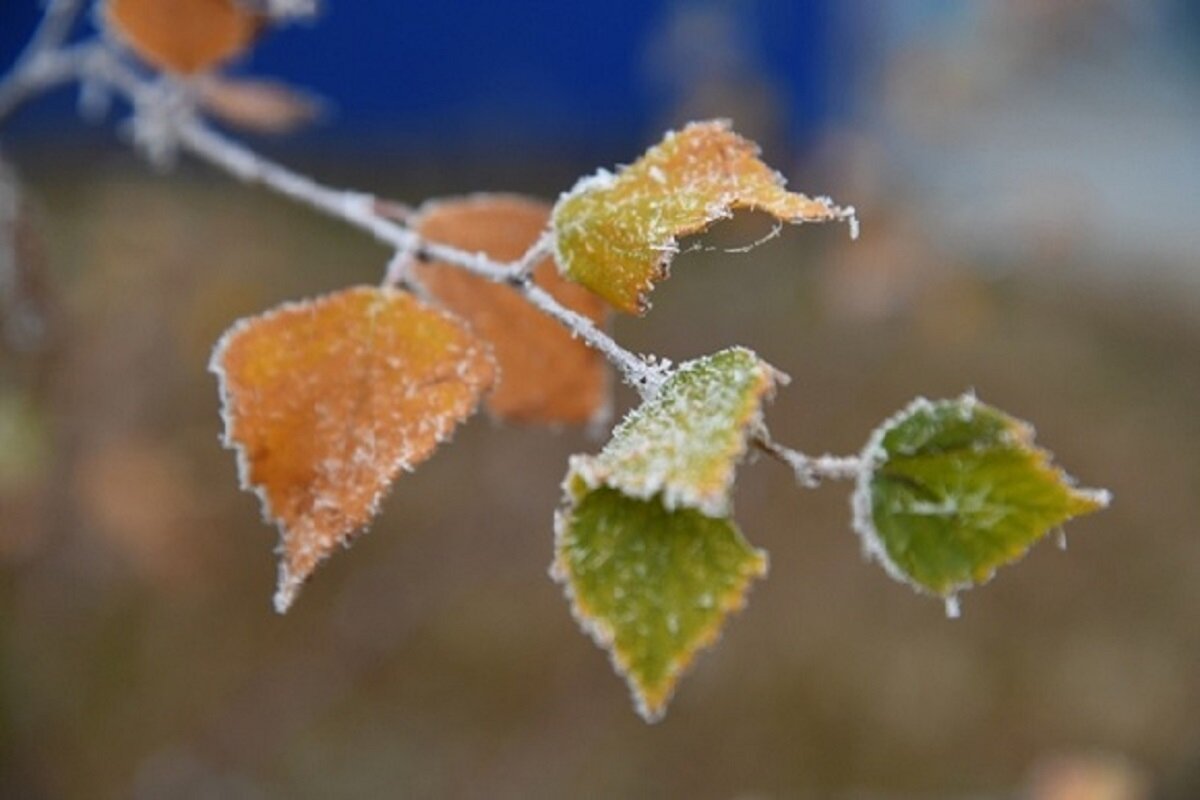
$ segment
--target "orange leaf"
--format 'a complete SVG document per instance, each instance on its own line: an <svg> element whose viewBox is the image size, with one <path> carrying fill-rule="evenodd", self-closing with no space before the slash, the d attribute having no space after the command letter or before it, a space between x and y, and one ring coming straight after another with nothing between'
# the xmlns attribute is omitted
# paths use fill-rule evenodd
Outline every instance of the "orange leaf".
<svg viewBox="0 0 1200 800"><path fill-rule="evenodd" d="M524 422L579 424L604 417L608 411L608 371L602 356L574 337L560 324L536 310L513 288L493 283L445 264L417 264L415 275L443 305L469 322L478 334L492 343L502 372L498 386L486 401L489 412L500 418ZM426 203L411 224L423 237L506 262L520 258L545 230L551 208L542 202L513 195L476 195L464 198ZM534 280L565 305L601 324L606 318L606 303L589 291L562 278L549 257L534 270Z"/></svg>
<svg viewBox="0 0 1200 800"><path fill-rule="evenodd" d="M275 608L283 613L315 566L369 522L400 469L411 469L430 456L456 425L475 411L481 394L493 384L494 366L489 349L454 318L395 289L356 287L306 302L286 304L262 315L240 321L228 330L214 350L210 368L220 379L226 445L238 449L241 484L259 494L266 519L279 525L281 561Z"/></svg>
<svg viewBox="0 0 1200 800"><path fill-rule="evenodd" d="M321 115L322 103L311 95L276 81L219 78L211 77L200 84L200 102L209 113L234 127L265 134L285 134L307 125Z"/></svg>
<svg viewBox="0 0 1200 800"><path fill-rule="evenodd" d="M211 69L242 53L250 47L266 22L265 16L247 10L233 0L107 0L103 9L104 20L138 56L153 66L176 73L190 74Z"/></svg>

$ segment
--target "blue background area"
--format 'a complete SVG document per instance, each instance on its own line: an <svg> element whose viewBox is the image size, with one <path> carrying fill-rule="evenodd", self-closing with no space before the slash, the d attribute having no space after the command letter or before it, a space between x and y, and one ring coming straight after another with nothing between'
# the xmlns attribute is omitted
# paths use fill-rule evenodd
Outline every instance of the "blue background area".
<svg viewBox="0 0 1200 800"><path fill-rule="evenodd" d="M391 0L328 0L320 19L273 32L238 70L274 76L311 89L330 100L336 114L310 137L350 136L364 146L386 143L448 150L468 148L482 138L500 144L626 149L641 145L661 119L668 99L651 75L645 52L678 5L644 0L611 0L601 3L395 2ZM733 9L756 66L776 89L784 107L779 109L789 139L803 141L829 112L830 3L826 0L803 2L748 2L714 7ZM37 17L34 0L5 0L0 6L0 63L11 62ZM43 131L72 111L72 97L62 92L21 112L12 135Z"/></svg>

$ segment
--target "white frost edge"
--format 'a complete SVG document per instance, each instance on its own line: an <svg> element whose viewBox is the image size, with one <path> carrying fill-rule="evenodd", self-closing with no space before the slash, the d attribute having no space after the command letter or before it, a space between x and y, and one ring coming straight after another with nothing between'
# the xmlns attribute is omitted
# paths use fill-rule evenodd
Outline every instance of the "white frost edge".
<svg viewBox="0 0 1200 800"><path fill-rule="evenodd" d="M732 515L733 509L730 494L736 479L736 468L744 459L749 449L750 432L763 428L763 405L773 399L778 386L790 384L791 378L761 358L755 351L743 346L733 346L725 350L744 350L754 357L760 369L765 370L768 384L757 409L743 424L739 448L730 456L731 468L725 478L721 492L705 497L700 497L688 487L676 486L660 474L643 484L631 484L616 477L612 470L603 468L598 461L598 456L590 454L572 454L568 460L568 470L562 484L564 495L574 500L570 485L575 478L581 479L590 492L604 487L614 489L629 497L645 501L659 497L664 508L672 512L684 508L693 509L711 518L722 518ZM642 412L643 404L631 409L613 430L610 439L615 438L626 425ZM670 373L672 377L712 357L715 353L681 363Z"/></svg>
<svg viewBox="0 0 1200 800"><path fill-rule="evenodd" d="M995 567L980 581L966 581L953 585L943 594L936 593L909 578L890 557L873 522L871 495L871 481L875 470L887 462L887 454L882 445L883 439L890 430L917 412L932 410L935 403L922 396L918 396L902 409L889 417L873 431L860 455L859 468L851 498L852 528L860 536L864 560L878 562L889 576L898 582L907 585L919 594L940 598L944 601L948 619L958 619L961 613L959 598L961 592L987 584L997 574ZM1112 493L1106 489L1076 488L1074 479L1057 465L1053 465L1062 480L1076 492L1096 501L1102 508L1107 508L1112 500ZM969 390L956 398L971 410L979 402L974 390ZM1021 420L1015 420L1027 432L1029 446L1034 448L1032 426ZM1020 560L1033 547L1031 545L1010 563Z"/></svg>
<svg viewBox="0 0 1200 800"><path fill-rule="evenodd" d="M552 249L559 272L565 279L574 281L567 272L567 260L562 251L555 223L560 207L571 199L591 191L604 191L612 188L629 165L617 165L615 172L602 167L592 174L579 178L573 186L559 195L551 210L550 223ZM860 234L860 224L855 206L840 206L828 195L809 195L803 192L792 192L825 206L829 219L811 219L799 218L779 220L788 224L821 223L830 221L847 223L851 241L858 241ZM736 132L731 118L716 118L690 122L680 129L667 130L659 141L651 145L638 156L639 161L648 150L664 145L693 126L714 125L731 132L751 145L755 156L761 161L762 150L760 145ZM662 253L656 265L657 281L668 279L673 260L681 251L677 236L673 235L662 242L649 244L650 248ZM704 210L707 218L699 230L684 235L700 235L714 223L734 216L732 206L737 194L726 193ZM654 288L655 278L651 278L638 288L638 298L644 312L650 309L648 294ZM778 186L786 190L788 183L786 177L777 170L771 170ZM661 183L657 176L652 173L651 178Z"/></svg>
<svg viewBox="0 0 1200 800"><path fill-rule="evenodd" d="M618 655L614 646L615 636L612 626L603 620L586 614L578 602L569 570L564 565L562 555L567 523L575 502L568 494L567 504L555 510L554 525L554 558L548 570L549 577L561 586L573 619L598 648L606 652L613 669L625 682L636 712L647 724L656 724L664 718L682 678L695 667L698 655L704 651L715 648L724 634L724 625L718 626L712 639L689 650L687 664L682 666L678 658L672 660L669 669L671 688L664 697L660 708L656 710L649 708L632 672ZM767 551L751 546L754 553L762 559L762 570L750 576L746 582L739 606L726 610L724 620L744 609L756 580L766 580L771 565ZM740 536L742 531L731 521Z"/></svg>
<svg viewBox="0 0 1200 800"><path fill-rule="evenodd" d="M276 516L264 487L253 484L250 478L251 463L245 448L232 437L232 398L222 360L231 342L255 323L265 321L286 313L310 311L317 302L348 292L364 288L386 293L412 297L411 293L392 287L363 285L349 287L302 300L286 301L264 312L240 318L227 328L214 346L206 369L217 378L220 403L219 414L222 421L221 445L235 452L240 490L254 494L260 500L262 521L277 528L279 539L273 553L279 556L286 556L287 529L283 521ZM306 580L292 574L285 558L280 558L277 571L277 588L272 600L274 609L280 616L289 610ZM374 494L369 506L369 522L348 534L341 544L347 549L358 536L366 533L395 482L394 478ZM434 436L438 446L449 440L455 427L471 416L471 412L449 425L440 420ZM401 471L410 472L415 468L405 455L400 455L391 466L392 475L397 476ZM466 324L442 309L422 303L415 298L411 298L456 325ZM478 338L478 342L487 352L491 349L486 341ZM316 564L329 559L327 553ZM498 371L498 365L492 356L493 367Z"/></svg>

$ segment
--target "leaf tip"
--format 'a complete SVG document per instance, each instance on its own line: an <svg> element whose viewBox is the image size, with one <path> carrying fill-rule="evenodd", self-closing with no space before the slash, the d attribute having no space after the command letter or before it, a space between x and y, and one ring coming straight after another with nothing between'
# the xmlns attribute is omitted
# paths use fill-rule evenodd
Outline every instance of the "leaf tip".
<svg viewBox="0 0 1200 800"><path fill-rule="evenodd" d="M281 563L277 588L273 598L273 606L276 613L283 616L289 611L297 596L303 582L299 577L292 574L285 563Z"/></svg>

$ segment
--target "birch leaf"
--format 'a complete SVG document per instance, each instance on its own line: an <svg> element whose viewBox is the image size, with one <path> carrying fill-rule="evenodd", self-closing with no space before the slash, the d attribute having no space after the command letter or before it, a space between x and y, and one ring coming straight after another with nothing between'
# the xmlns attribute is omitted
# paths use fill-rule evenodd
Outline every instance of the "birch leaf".
<svg viewBox="0 0 1200 800"><path fill-rule="evenodd" d="M749 546L731 519L709 517L694 509L667 510L658 499L638 500L611 488L592 491L557 520L557 556L552 574L568 587L576 618L598 645L610 651L615 668L627 679L640 715L650 723L662 717L679 678L699 650L714 643L726 616L742 607L751 581L766 574L767 554Z"/></svg>
<svg viewBox="0 0 1200 800"><path fill-rule="evenodd" d="M667 277L669 264L678 252L677 237L700 232L737 209L757 209L789 223L853 219L853 209L840 209L827 198L812 198L785 190L783 178L760 160L758 146L734 133L726 120L694 123L668 135L635 162L614 174L604 170L582 180L560 198L552 213L558 263L564 275L596 292L622 311L641 314L648 309L647 297L654 283Z"/></svg>
<svg viewBox="0 0 1200 800"><path fill-rule="evenodd" d="M628 680L641 715L650 722L662 717L677 680L698 650L714 641L728 612L741 607L751 579L765 574L766 556L748 545L731 519L730 491L736 465L746 451L748 435L761 419L761 404L778 375L747 348L733 348L680 365L648 401L622 421L599 456L573 456L565 483L565 505L556 518L556 559L551 574L565 587L577 619L601 647L610 651L616 670Z"/></svg>
<svg viewBox="0 0 1200 800"><path fill-rule="evenodd" d="M729 495L736 465L747 449L747 431L761 421L761 403L772 391L779 374L747 348L735 347L679 365L653 398L631 412L614 431L611 439L598 456L572 456L566 486L575 497L605 485L642 500L658 496L668 510L688 506L715 517L729 512Z"/></svg>
<svg viewBox="0 0 1200 800"><path fill-rule="evenodd" d="M398 290L356 287L306 302L292 303L234 324L218 343L209 368L219 377L227 446L237 449L243 487L257 492L267 520L276 523L281 533L279 585L275 600L276 610L285 611L317 564L369 523L397 474L424 461L477 406L481 396L493 383L494 368L489 349L458 321Z"/></svg>
<svg viewBox="0 0 1200 800"><path fill-rule="evenodd" d="M102 15L105 22L137 55L149 64L167 71L187 75L209 70L221 65L248 50L266 23L266 16L245 9L233 0L105 0Z"/></svg>
<svg viewBox="0 0 1200 800"><path fill-rule="evenodd" d="M878 560L893 577L923 591L953 600L956 592L988 581L999 567L1019 560L1032 545L1071 518L1104 508L1110 499L1107 491L1076 488L1071 478L1051 464L1051 454L1034 445L1032 427L976 400L971 394L935 402L919 399L877 429L862 456L866 467L859 479L854 498L855 525L868 556Z"/></svg>
<svg viewBox="0 0 1200 800"><path fill-rule="evenodd" d="M477 334L492 344L501 371L497 386L484 403L495 417L519 422L575 424L603 420L609 411L609 372L603 357L556 321L539 312L514 289L485 280L454 267L436 262L413 265L417 278L441 304L468 322ZM471 252L481 252L501 263L519 259L547 229L549 205L517 195L481 195L431 202L419 209L411 224L424 238ZM608 315L606 303L589 291L560 277L551 257L536 265L533 280L567 307L602 325Z"/></svg>

